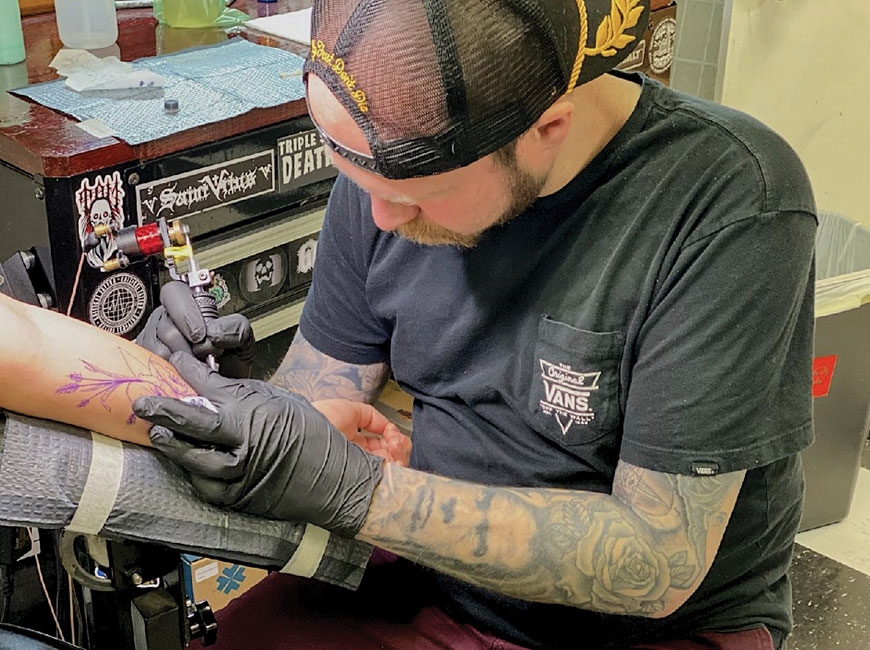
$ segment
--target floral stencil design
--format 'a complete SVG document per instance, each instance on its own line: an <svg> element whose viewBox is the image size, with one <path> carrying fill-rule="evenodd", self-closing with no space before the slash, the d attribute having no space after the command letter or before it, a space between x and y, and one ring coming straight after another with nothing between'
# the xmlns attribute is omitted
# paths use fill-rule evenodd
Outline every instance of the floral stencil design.
<svg viewBox="0 0 870 650"><path fill-rule="evenodd" d="M96 399L108 413L113 410L108 400L119 393L123 393L125 399L130 405L136 398L147 395L165 396L179 398L193 395L192 391L169 366L151 355L145 363L119 347L118 352L128 370L126 373L116 373L101 368L87 361L80 359L85 371L67 375L69 382L59 387L56 394L78 394L82 397L76 406L83 409ZM132 411L127 419L127 425L131 425L137 420Z"/></svg>

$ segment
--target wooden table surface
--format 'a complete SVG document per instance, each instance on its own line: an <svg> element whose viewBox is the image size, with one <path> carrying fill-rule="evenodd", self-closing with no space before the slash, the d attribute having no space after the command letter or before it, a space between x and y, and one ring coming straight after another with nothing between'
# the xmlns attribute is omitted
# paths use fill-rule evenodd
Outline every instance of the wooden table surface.
<svg viewBox="0 0 870 650"><path fill-rule="evenodd" d="M188 130L165 138L134 146L114 138L97 139L76 126L75 119L35 103L5 96L0 98L0 160L29 174L47 177L67 177L130 161L144 161L297 117L305 113L305 100L297 100L272 108L256 109L238 117ZM118 11L119 35L117 44L121 60L128 61L226 39L222 30L195 30L173 29L157 24L150 9L126 9ZM58 78L48 64L63 46L59 39L54 13L24 17L23 22L27 60L16 66L0 66L0 92L29 83L38 83ZM312 0L280 0L274 3L260 3L253 0L237 0L232 6L255 17L289 12L310 6ZM304 56L306 47L239 28L230 31L256 43L284 48Z"/></svg>

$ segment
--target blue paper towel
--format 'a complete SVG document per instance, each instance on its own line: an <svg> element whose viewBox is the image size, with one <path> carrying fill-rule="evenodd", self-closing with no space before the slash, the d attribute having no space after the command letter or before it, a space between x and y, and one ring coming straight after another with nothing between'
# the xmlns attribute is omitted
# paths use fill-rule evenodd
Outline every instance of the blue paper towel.
<svg viewBox="0 0 870 650"><path fill-rule="evenodd" d="M11 91L83 121L97 119L101 121L121 139L134 145L162 138L185 130L235 117L256 108L268 108L305 97L301 75L304 58L276 48L257 45L240 38L234 38L224 43L136 61L132 64L135 69L145 68L163 76L166 80L163 92L147 89L143 91L81 94L66 88L62 79ZM164 98L178 99L180 111L169 115L164 110Z"/></svg>

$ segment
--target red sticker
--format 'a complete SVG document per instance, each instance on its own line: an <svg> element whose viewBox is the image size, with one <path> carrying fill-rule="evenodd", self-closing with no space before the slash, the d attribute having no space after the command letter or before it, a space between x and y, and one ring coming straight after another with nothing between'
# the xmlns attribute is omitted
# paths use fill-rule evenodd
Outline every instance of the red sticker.
<svg viewBox="0 0 870 650"><path fill-rule="evenodd" d="M830 355L832 356L820 357L813 359L813 380L812 395L814 398L828 396L832 380L837 359L837 355Z"/></svg>

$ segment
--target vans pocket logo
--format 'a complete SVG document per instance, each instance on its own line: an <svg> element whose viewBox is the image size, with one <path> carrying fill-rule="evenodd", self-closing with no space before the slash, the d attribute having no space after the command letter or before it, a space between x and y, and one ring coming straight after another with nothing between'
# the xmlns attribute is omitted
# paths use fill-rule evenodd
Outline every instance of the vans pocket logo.
<svg viewBox="0 0 870 650"><path fill-rule="evenodd" d="M573 424L586 425L595 418L595 413L589 404L592 392L600 389L598 384L601 372L578 372L563 364L554 364L540 358L541 375L544 387L544 399L539 402L542 413L555 419L565 436Z"/></svg>

